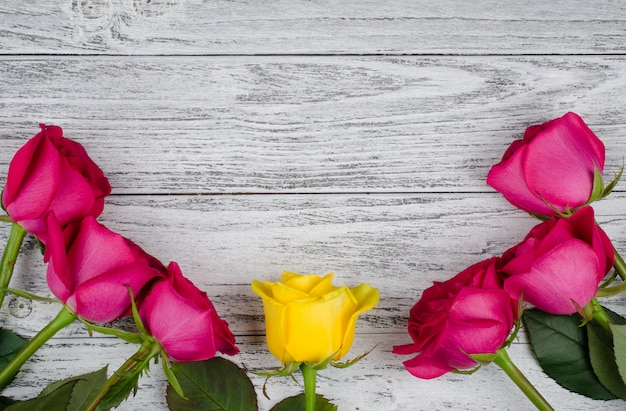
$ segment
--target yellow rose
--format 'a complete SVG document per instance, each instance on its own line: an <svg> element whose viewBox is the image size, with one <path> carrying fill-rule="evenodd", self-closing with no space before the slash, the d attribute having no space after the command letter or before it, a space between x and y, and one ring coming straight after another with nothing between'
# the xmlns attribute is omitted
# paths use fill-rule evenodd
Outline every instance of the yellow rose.
<svg viewBox="0 0 626 411"><path fill-rule="evenodd" d="M262 298L264 307L266 326L266 337L270 352L285 365L294 362L316 363L328 359L332 356L332 360L339 360L351 349L358 315L374 307L379 302L379 292L366 283L353 288L332 286L333 273L322 277L315 275L301 275L285 271L282 275L282 282L261 282L255 279L252 283L252 290Z"/></svg>

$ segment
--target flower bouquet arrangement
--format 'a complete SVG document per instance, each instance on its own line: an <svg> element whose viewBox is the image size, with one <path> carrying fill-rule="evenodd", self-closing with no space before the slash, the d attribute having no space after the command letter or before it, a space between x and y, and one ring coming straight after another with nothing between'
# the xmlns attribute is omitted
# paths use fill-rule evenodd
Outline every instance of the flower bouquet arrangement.
<svg viewBox="0 0 626 411"><path fill-rule="evenodd" d="M505 196L510 203L540 220L520 243L506 250L503 254L472 265L447 281L435 284L425 291L411 310L407 329L413 343L393 347L396 354L420 354L404 362L406 369L417 378L436 378L448 372L472 373L481 366L492 362L501 367L539 410L552 410L551 406L514 364L506 350L524 325L532 350L543 370L561 386L588 397L601 400L617 399L626 400L626 319L602 306L601 299L626 291L626 265L606 234L596 221L591 203L609 195L619 180L621 172L605 186L602 179L605 157L605 146L577 114L568 113L562 117L527 129L522 140L514 141L499 162L490 171L486 182Z"/></svg>
<svg viewBox="0 0 626 411"><path fill-rule="evenodd" d="M17 411L25 409L104 410L117 407L140 387L139 381L153 362L160 361L168 381L167 404L171 410L220 409L231 411L258 411L256 391L245 369L216 354L235 355L240 351L228 324L220 316L208 296L185 277L176 261L165 265L133 242L97 221L112 190L108 180L80 144L65 137L59 127L42 125L40 132L19 149L11 162L2 196L3 220L12 226L0 265L0 307L7 293L60 306L57 316L28 341L7 329L0 329L0 390L9 385L26 362L52 337L69 324L80 321L87 332L111 335L137 346L137 351L109 376L106 368L53 383L34 398L20 401L0 396L0 410ZM501 254L471 265L452 278L426 289L409 313L408 330L412 343L392 347L395 354L416 356L404 362L406 369L417 378L436 378L449 372L470 373L491 362L500 367L539 410L552 410L551 405L513 363L506 350L523 326L535 356L546 373L563 387L594 399L626 399L626 319L602 306L601 300L626 291L626 265L602 228L597 224L592 203L609 195L618 182L621 172L605 186L602 177L605 158L604 145L577 114L569 113L562 117L527 129L523 139L514 142L490 172L487 181L511 203L539 220L521 242ZM302 375L304 392L277 402L271 411L330 411L338 408L316 391L316 373L330 367L347 368L368 353L344 361L352 345L358 316L377 305L380 293L367 283L352 287L332 285L333 275L304 275L284 271L280 282L252 280L251 290L262 299L268 349L282 365L276 370L254 372L266 377ZM41 248L51 298L12 288L10 282L23 239L33 234ZM120 324L123 318L132 318L132 329Z"/></svg>
<svg viewBox="0 0 626 411"><path fill-rule="evenodd" d="M165 265L132 241L116 233L97 221L111 188L108 180L79 143L64 137L61 127L41 125L41 131L17 151L10 164L5 188L2 193L3 220L12 226L0 265L0 307L7 293L61 306L57 316L28 341L6 329L0 330L0 390L9 385L20 369L41 347L62 329L78 320L83 323L88 333L108 334L138 346L137 352L129 358L112 375L107 376L106 368L51 384L37 397L22 401L0 396L0 409L15 411L28 409L103 410L117 407L139 388L139 378L148 371L150 363L160 360L168 380L167 403L171 410L218 409L233 411L253 411L258 409L256 392L244 369L227 360L216 356L217 352L232 356L239 352L233 334L206 294L185 277L176 261ZM316 372L329 366L346 367L361 359L340 363L351 347L358 315L378 304L379 292L366 283L353 288L332 286L332 273L323 277L285 272L281 283L253 281L251 289L262 298L266 316L268 347L284 366L278 371L258 373L266 376L289 375L300 369L304 378L304 394L285 399L274 407L273 411L302 409L308 411L337 409L334 405L316 393ZM35 236L43 251L43 261L47 264L46 281L54 298L38 296L27 291L10 288L11 277L24 238L29 233ZM120 319L131 317L135 328L119 326Z"/></svg>

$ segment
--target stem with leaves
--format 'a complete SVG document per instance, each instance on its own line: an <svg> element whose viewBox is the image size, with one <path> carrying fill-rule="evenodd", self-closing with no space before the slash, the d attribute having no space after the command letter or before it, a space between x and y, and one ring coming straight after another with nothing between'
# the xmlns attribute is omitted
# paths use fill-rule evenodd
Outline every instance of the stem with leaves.
<svg viewBox="0 0 626 411"><path fill-rule="evenodd" d="M116 406L124 399L125 399L130 391L123 387L118 390L121 394L119 396L114 387L118 384L125 386L136 386L136 381L141 374L148 366L149 361L160 353L162 349L159 343L153 339L146 339L140 346L137 352L123 363L119 368L107 381L100 389L96 395L85 409L86 411L105 410ZM111 398L103 401L108 394Z"/></svg>
<svg viewBox="0 0 626 411"><path fill-rule="evenodd" d="M496 352L493 362L501 368L536 407L539 411L554 411L551 406L513 363L504 348L500 348Z"/></svg>
<svg viewBox="0 0 626 411"><path fill-rule="evenodd" d="M0 388L5 387L8 383L15 375L21 367L36 351L59 331L76 320L77 315L68 307L65 304L55 318L35 335L20 351L0 372Z"/></svg>
<svg viewBox="0 0 626 411"><path fill-rule="evenodd" d="M306 411L314 411L316 402L316 382L317 370L309 366L304 363L300 364L300 369L303 375L305 391L305 397Z"/></svg>
<svg viewBox="0 0 626 411"><path fill-rule="evenodd" d="M5 249L4 250L0 264L0 307L2 306L9 283L11 279L19 251L24 238L27 233L19 224L13 222L11 229L10 235Z"/></svg>

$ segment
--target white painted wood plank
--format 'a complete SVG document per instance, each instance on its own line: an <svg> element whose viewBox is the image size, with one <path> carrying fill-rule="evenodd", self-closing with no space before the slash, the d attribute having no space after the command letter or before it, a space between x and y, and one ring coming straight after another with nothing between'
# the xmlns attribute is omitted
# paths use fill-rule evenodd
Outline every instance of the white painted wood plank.
<svg viewBox="0 0 626 411"><path fill-rule="evenodd" d="M392 345L406 342L403 336L384 334L356 335L355 344L349 355L356 355L369 350L375 345L380 345L359 363L347 369L327 369L319 372L318 392L333 400L341 410L383 410L388 411L429 410L534 410L533 406L501 370L494 365L484 367L472 375L448 374L435 380L421 380L413 377L402 367L402 361L411 357L397 356L390 352ZM129 356L135 352L137 347L111 338L55 339L41 349L33 360L27 364L11 386L2 394L21 399L33 397L50 382L87 372L109 365L109 375ZM527 345L516 343L508 350L511 358L533 384L539 388L542 394L558 410L586 411L590 409L623 410L623 401L594 401L563 389L545 375L534 360ZM122 404L117 410L124 411L147 410L167 410L165 398L166 381L159 363L151 367L150 376L140 378L138 394ZM243 352L229 359L239 365L245 364L252 372L276 368L279 364L268 352L263 337L241 337L237 342ZM287 377L275 377L266 384L270 401L261 394L264 378L249 373L257 392L261 411L266 411L283 398L301 393L302 387Z"/></svg>
<svg viewBox="0 0 626 411"><path fill-rule="evenodd" d="M133 194L167 193L300 192L417 192L490 191L484 181L490 167L498 161L511 141L520 137L526 127L576 110L607 145L607 168L609 176L620 168L626 151L624 97L626 86L626 61L624 57L457 57L240 57L134 58L120 57L0 58L0 171L5 175L9 159L21 144L38 130L39 121L61 125L68 136L81 142L109 177L116 193Z"/></svg>
<svg viewBox="0 0 626 411"><path fill-rule="evenodd" d="M34 53L107 54L187 54L404 54L599 54L624 53L626 10L624 3L607 0L583 1L552 1L530 0L504 4L493 0L462 2L450 0L433 1L389 0L382 4L378 1L306 1L144 0L60 0L34 3L17 0L4 0L0 8L0 51L11 54Z"/></svg>

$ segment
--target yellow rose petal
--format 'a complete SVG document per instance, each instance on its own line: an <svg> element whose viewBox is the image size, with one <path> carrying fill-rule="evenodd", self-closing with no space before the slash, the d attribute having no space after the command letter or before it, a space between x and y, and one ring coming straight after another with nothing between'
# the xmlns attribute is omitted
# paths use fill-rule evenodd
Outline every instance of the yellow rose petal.
<svg viewBox="0 0 626 411"><path fill-rule="evenodd" d="M324 276L318 284L309 291L309 295L316 297L319 297L332 291L337 289L337 287L332 286L332 281L334 274L330 273Z"/></svg>
<svg viewBox="0 0 626 411"><path fill-rule="evenodd" d="M354 313L351 317L347 326L341 350L339 354L334 360L338 360L347 354L351 347L353 342L358 316L365 311L372 309L379 302L380 296L379 291L368 284L363 283L358 286L351 289L351 293L358 302L358 306Z"/></svg>
<svg viewBox="0 0 626 411"><path fill-rule="evenodd" d="M325 359L338 351L342 344L345 328L350 321L351 315L357 307L347 288L343 288L331 293L328 298L312 299L305 302L292 302L285 307L284 320L284 332L285 349L296 361L317 362Z"/></svg>
<svg viewBox="0 0 626 411"><path fill-rule="evenodd" d="M272 293L271 288L268 287L269 282L268 284L267 282L263 283L257 280L253 280L251 284L251 287L253 291L254 292L262 298L266 298L264 297L270 298L272 297Z"/></svg>
<svg viewBox="0 0 626 411"><path fill-rule="evenodd" d="M317 285L322 279L320 276L312 274L302 275L290 272L283 272L282 277L282 283L289 287L296 289L303 292L307 293Z"/></svg>
<svg viewBox="0 0 626 411"><path fill-rule="evenodd" d="M285 304L292 300L301 299L305 299L309 297L307 293L286 285L282 283L270 283L269 286L271 289L273 298L280 302Z"/></svg>

